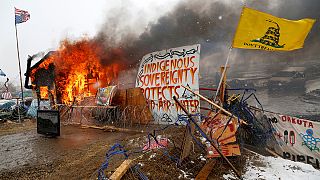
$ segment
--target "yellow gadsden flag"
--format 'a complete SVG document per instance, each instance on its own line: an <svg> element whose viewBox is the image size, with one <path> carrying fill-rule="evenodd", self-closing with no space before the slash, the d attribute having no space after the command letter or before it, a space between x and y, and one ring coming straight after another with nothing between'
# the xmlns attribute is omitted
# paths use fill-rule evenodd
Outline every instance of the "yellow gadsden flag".
<svg viewBox="0 0 320 180"><path fill-rule="evenodd" d="M273 51L288 51L301 48L303 47L304 41L315 21L314 19L303 19L295 21L276 17L256 10L244 7L242 15L240 19L238 27L236 31L232 46L236 48L255 49L259 49Z"/></svg>

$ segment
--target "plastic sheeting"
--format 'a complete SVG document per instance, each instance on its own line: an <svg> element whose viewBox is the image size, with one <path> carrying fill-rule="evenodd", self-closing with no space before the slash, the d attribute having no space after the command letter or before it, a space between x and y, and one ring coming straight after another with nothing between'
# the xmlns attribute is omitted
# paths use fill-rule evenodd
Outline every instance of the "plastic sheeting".
<svg viewBox="0 0 320 180"><path fill-rule="evenodd" d="M3 110L12 110L14 105L16 105L16 102L13 100L2 100L0 103L0 109Z"/></svg>
<svg viewBox="0 0 320 180"><path fill-rule="evenodd" d="M32 117L36 117L37 115L38 104L38 100L37 99L33 99L29 108L27 112L27 115ZM40 101L40 108L38 108L42 110L51 109L50 106L50 105L49 101Z"/></svg>

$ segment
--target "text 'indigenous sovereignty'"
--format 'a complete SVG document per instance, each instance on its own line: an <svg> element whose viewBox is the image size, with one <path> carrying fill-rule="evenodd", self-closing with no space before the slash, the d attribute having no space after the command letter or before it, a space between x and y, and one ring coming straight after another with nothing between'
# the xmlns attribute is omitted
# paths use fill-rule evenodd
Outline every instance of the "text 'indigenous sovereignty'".
<svg viewBox="0 0 320 180"><path fill-rule="evenodd" d="M236 48L253 49L258 49L272 51L288 51L298 49L303 47L306 38L316 20L312 19L289 20L273 16L269 14L245 7L243 9L235 35L232 46Z"/></svg>
<svg viewBox="0 0 320 180"><path fill-rule="evenodd" d="M190 112L195 113L199 112L200 104L199 99L183 88L181 84L189 87L195 91L199 91L199 84L198 79L199 71L200 45L193 45L191 46L187 46L151 53L144 56L140 65L136 83L136 87L142 88L141 89L155 118L164 116L172 118L177 118L177 116L180 112L180 108L175 103L172 96L175 96L187 107Z"/></svg>

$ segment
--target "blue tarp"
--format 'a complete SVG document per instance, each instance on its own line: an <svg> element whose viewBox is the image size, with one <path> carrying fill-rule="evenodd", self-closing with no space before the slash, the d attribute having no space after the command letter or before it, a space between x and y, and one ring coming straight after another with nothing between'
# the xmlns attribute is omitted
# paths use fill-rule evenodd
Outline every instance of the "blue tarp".
<svg viewBox="0 0 320 180"><path fill-rule="evenodd" d="M17 104L16 103L15 101L8 101L0 105L0 110L12 110L13 108L12 107Z"/></svg>

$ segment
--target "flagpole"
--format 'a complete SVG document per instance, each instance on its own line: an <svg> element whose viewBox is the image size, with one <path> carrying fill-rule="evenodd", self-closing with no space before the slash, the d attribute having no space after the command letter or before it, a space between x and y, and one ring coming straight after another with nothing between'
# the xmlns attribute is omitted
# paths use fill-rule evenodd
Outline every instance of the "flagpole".
<svg viewBox="0 0 320 180"><path fill-rule="evenodd" d="M214 97L213 102L215 102L216 98L217 97L221 86L223 81L222 81L225 75L227 67L230 57L230 55L232 51L232 46L230 46L229 51L227 57L227 59L224 66L224 70L223 71L218 85L216 93Z"/></svg>
<svg viewBox="0 0 320 180"><path fill-rule="evenodd" d="M23 89L22 82L21 67L20 59L19 46L18 40L17 25L15 21L15 26L16 42L17 51L18 61L19 68L20 84L22 98L22 102L24 102ZM18 103L18 110L19 122L21 122L20 113L20 108Z"/></svg>
<svg viewBox="0 0 320 180"><path fill-rule="evenodd" d="M18 58L19 72L20 80L20 84L22 96L22 101L24 100L23 91L22 80L21 69L20 56L19 49L18 36L17 29L17 25L15 24L16 39L17 54Z"/></svg>
<svg viewBox="0 0 320 180"><path fill-rule="evenodd" d="M225 63L223 72L219 82L217 90L215 96L213 98L214 103L218 95L222 82L223 79L225 75L226 71L230 56L231 53L233 48L232 43L229 48L229 53L228 51L227 59ZM246 6L246 0L244 0L242 9L240 17L240 19L243 13L243 10ZM234 33L233 37L233 41L234 41L235 33Z"/></svg>

